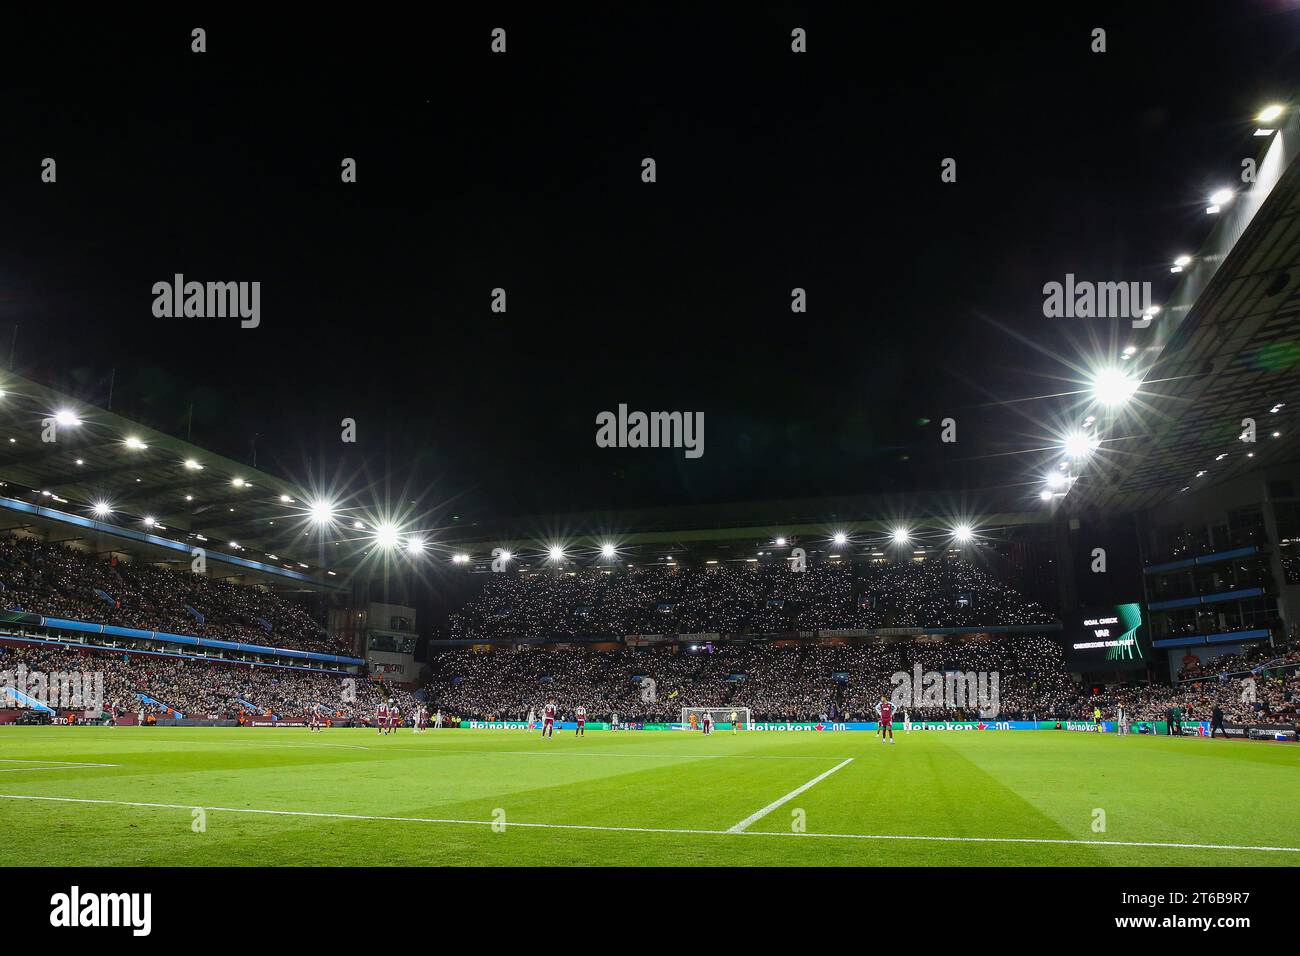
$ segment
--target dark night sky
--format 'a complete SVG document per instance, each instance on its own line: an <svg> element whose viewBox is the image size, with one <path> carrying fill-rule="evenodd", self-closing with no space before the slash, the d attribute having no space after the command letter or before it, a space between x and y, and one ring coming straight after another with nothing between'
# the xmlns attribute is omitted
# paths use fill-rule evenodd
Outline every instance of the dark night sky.
<svg viewBox="0 0 1300 956"><path fill-rule="evenodd" d="M428 505L451 498L468 515L1015 484L1026 479L1015 457L985 457L1041 443L1047 408L975 409L975 403L1062 390L1067 369L1049 354L1077 357L1111 341L1107 326L1042 317L1042 285L1065 275L1169 285L1168 260L1208 232L1202 197L1234 175L1249 146L1250 117L1264 102L1294 94L1300 71L1300 8L1293 2L959 5L745 6L705 14L693 6L573 11L550 17L493 7L471 15L365 22L319 10L317 23L185 14L148 19L12 19L0 39L4 146L0 153L0 352L19 324L16 370L101 404L116 367L115 410L177 434L193 400L195 442L244 459L256 432L259 465L302 480L312 466L348 479L384 468ZM623 401L634 409L704 411L706 454L699 462L672 451L596 449L594 415ZM178 272L199 280L261 280L262 327L245 332L231 319L154 319L150 286ZM940 445L937 420L957 416L960 443ZM338 421L357 418L360 444L340 445ZM791 287L808 289L809 315L789 313ZM209 53L189 53L189 30L207 27ZM339 183L341 157L358 159L359 183ZM489 53L489 30L507 28L508 54ZM793 26L809 30L808 54L788 51ZM1092 27L1107 28L1109 53L1088 52ZM39 183L42 157L58 159L58 184ZM509 313L489 312L492 287L507 289ZM957 159L958 183L940 183L940 159ZM658 183L639 181L643 156L657 159Z"/></svg>

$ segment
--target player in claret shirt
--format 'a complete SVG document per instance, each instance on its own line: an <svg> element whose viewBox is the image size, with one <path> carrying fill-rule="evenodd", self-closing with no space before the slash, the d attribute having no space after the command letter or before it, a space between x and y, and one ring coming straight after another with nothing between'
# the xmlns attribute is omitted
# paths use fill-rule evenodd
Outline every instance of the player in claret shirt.
<svg viewBox="0 0 1300 956"><path fill-rule="evenodd" d="M554 732L556 712L556 706L553 701L546 704L543 709L543 715L542 738L549 737L554 739Z"/></svg>
<svg viewBox="0 0 1300 956"><path fill-rule="evenodd" d="M575 736L585 736L585 726L587 713L585 707L580 705L576 709L575 713L576 723Z"/></svg>
<svg viewBox="0 0 1300 956"><path fill-rule="evenodd" d="M895 741L892 728L893 710L893 704L886 696L882 695L878 707L880 714L880 720L879 727L881 735L882 743L886 743L886 734L888 737L888 743L892 745Z"/></svg>

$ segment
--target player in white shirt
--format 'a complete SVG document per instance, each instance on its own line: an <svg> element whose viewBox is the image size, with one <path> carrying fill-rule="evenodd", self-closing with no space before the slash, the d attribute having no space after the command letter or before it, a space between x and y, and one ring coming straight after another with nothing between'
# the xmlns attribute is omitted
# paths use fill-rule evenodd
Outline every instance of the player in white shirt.
<svg viewBox="0 0 1300 956"><path fill-rule="evenodd" d="M434 727L435 729L439 729L443 727L443 716L440 707L435 714Z"/></svg>
<svg viewBox="0 0 1300 956"><path fill-rule="evenodd" d="M619 730L619 720L617 712L614 712L611 716L610 730Z"/></svg>
<svg viewBox="0 0 1300 956"><path fill-rule="evenodd" d="M910 734L911 726L910 714L908 710L904 709L903 714L903 721L905 734Z"/></svg>
<svg viewBox="0 0 1300 956"><path fill-rule="evenodd" d="M534 707L530 707L527 716L527 731L532 732L536 727L536 715Z"/></svg>
<svg viewBox="0 0 1300 956"><path fill-rule="evenodd" d="M711 735L713 727L713 720L711 712L707 710L703 712L702 719L703 732L705 736Z"/></svg>

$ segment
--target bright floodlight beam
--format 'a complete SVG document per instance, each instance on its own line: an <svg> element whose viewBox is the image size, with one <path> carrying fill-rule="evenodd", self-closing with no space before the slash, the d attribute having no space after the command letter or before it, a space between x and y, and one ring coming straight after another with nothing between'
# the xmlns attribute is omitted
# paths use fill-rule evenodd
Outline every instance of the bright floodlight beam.
<svg viewBox="0 0 1300 956"><path fill-rule="evenodd" d="M413 536L407 539L406 549L409 554L416 555L423 553L425 545L424 539L418 536Z"/></svg>
<svg viewBox="0 0 1300 956"><path fill-rule="evenodd" d="M1098 447L1099 443L1094 439L1082 432L1076 431L1066 436L1063 442L1063 450L1067 457L1076 459L1085 457Z"/></svg>
<svg viewBox="0 0 1300 956"><path fill-rule="evenodd" d="M65 427L77 426L81 424L81 421L75 413L67 409L57 410L54 416L55 421L57 425Z"/></svg>
<svg viewBox="0 0 1300 956"><path fill-rule="evenodd" d="M557 545L554 545L549 548L548 552L550 560L557 562L562 561L565 555L563 548Z"/></svg>
<svg viewBox="0 0 1300 956"><path fill-rule="evenodd" d="M1256 120L1261 123L1270 123L1280 117L1284 111L1284 106L1277 104L1271 104L1266 107L1257 115Z"/></svg>
<svg viewBox="0 0 1300 956"><path fill-rule="evenodd" d="M374 539L379 546L387 550L395 548L399 542L400 533L397 527L391 523L385 522L378 525L375 530Z"/></svg>
<svg viewBox="0 0 1300 956"><path fill-rule="evenodd" d="M309 513L313 522L319 525L324 525L329 523L334 517L334 507L331 502L323 501L317 501L309 504Z"/></svg>
<svg viewBox="0 0 1300 956"><path fill-rule="evenodd" d="M613 558L616 553L615 545L611 543L604 543L601 547L601 553L604 558Z"/></svg>
<svg viewBox="0 0 1300 956"><path fill-rule="evenodd" d="M1118 368L1104 369L1096 375L1092 383L1092 397L1101 405L1113 407L1125 404L1137 393L1138 382L1129 374Z"/></svg>
<svg viewBox="0 0 1300 956"><path fill-rule="evenodd" d="M897 528L892 531L891 535L892 539L895 544L906 544L910 539L910 532L905 528Z"/></svg>
<svg viewBox="0 0 1300 956"><path fill-rule="evenodd" d="M954 540L958 543L963 544L970 542L973 537L973 529L968 525L963 524L956 527L953 533Z"/></svg>
<svg viewBox="0 0 1300 956"><path fill-rule="evenodd" d="M837 545L844 545L847 541L847 535L842 532L836 532L833 537L833 542Z"/></svg>
<svg viewBox="0 0 1300 956"><path fill-rule="evenodd" d="M95 516L101 518L106 517L112 513L112 508L107 502L99 501L93 505L93 512Z"/></svg>

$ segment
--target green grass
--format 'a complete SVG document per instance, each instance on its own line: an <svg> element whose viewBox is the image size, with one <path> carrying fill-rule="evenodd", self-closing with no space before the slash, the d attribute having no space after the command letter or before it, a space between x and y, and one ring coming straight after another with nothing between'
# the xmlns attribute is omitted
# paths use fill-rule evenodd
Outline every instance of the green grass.
<svg viewBox="0 0 1300 956"><path fill-rule="evenodd" d="M1300 847L1294 797L1300 792L1300 748L1294 745L1050 732L914 732L890 748L869 733L730 733L593 732L583 740L563 732L552 742L524 732L449 730L381 737L364 730L239 729L0 727L0 824L10 865L1074 865L1300 865L1300 852L1107 845L1100 841ZM737 834L723 832L848 758L853 761ZM1085 844L849 838L817 834L1075 840ZM383 820L238 812L251 809L421 819ZM206 831L195 832L192 807L206 807ZM13 799L19 795L116 802L90 803ZM795 810L803 811L807 834L792 833ZM1105 811L1106 832L1093 832L1095 808ZM564 825L572 828L511 827L512 822ZM504 811L504 833L486 825ZM76 762L114 764L110 767L71 767Z"/></svg>

